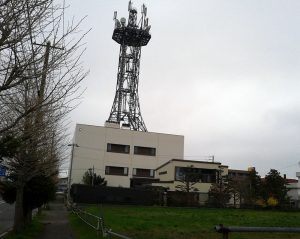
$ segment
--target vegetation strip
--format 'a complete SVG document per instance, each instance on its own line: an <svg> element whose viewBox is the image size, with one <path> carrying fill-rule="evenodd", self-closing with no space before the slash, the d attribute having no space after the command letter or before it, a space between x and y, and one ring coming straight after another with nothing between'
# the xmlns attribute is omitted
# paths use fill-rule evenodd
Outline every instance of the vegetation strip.
<svg viewBox="0 0 300 239"><path fill-rule="evenodd" d="M219 239L221 235L214 230L214 226L222 223L228 225L234 226L255 227L300 227L300 211L289 212L285 211L267 210L222 209L200 208L189 208L153 207L109 205L104 205L102 208L94 206L87 208L87 211L95 215L103 216L105 223L115 230L132 238L139 239L169 239L174 238L181 239L185 238L196 239ZM299 234L261 233L234 233L231 238L253 239L260 238L290 238L294 239L299 238ZM76 239L88 239L95 235L95 230L91 233L87 226L83 226L79 219L75 218L70 215L71 224L77 235Z"/></svg>
<svg viewBox="0 0 300 239"><path fill-rule="evenodd" d="M99 217L97 216L75 207L73 207L72 210L73 213L79 218L87 225L88 225L97 231L97 235L98 235L100 231L104 238L107 235L112 235L119 238L126 239L132 239L128 237L112 231L112 229L110 229L104 225L104 222L102 217Z"/></svg>

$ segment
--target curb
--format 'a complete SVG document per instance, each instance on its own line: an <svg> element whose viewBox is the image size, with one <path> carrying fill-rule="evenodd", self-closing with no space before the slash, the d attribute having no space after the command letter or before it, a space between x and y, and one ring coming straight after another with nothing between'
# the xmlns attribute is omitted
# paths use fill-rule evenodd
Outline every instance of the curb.
<svg viewBox="0 0 300 239"><path fill-rule="evenodd" d="M1 235L0 233L0 238L2 238L11 231L12 231L12 228L8 229L5 233L4 231Z"/></svg>

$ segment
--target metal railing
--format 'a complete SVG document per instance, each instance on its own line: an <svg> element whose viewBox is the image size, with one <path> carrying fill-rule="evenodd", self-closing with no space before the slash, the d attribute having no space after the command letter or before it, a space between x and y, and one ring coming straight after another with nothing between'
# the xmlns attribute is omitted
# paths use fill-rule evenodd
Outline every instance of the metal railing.
<svg viewBox="0 0 300 239"><path fill-rule="evenodd" d="M81 220L91 227L96 230L98 236L100 232L104 238L106 237L110 238L115 237L123 239L132 239L126 236L112 231L113 230L104 225L104 221L102 217L97 216L80 209L77 207L72 206L71 208L73 213L77 215Z"/></svg>
<svg viewBox="0 0 300 239"><path fill-rule="evenodd" d="M100 231L103 234L105 232L104 225L102 218L94 215L78 208L76 207L72 207L72 212L78 216L81 220L91 227L97 231L97 235Z"/></svg>
<svg viewBox="0 0 300 239"><path fill-rule="evenodd" d="M215 226L215 230L219 233L222 233L223 237L223 239L228 239L229 237L229 233L232 232L263 232L282 233L300 233L300 228L298 227L234 227L230 226L226 227L221 224L222 225Z"/></svg>

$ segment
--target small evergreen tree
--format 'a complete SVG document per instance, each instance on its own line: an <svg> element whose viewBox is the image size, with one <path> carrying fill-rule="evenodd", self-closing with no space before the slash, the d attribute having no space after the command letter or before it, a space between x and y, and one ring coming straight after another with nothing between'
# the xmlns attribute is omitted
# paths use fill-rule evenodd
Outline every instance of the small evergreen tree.
<svg viewBox="0 0 300 239"><path fill-rule="evenodd" d="M217 172L217 179L216 183L213 183L208 193L208 204L215 207L226 207L226 206L229 201L231 197L231 190L228 184L228 177L223 175L223 170L221 167Z"/></svg>
<svg viewBox="0 0 300 239"><path fill-rule="evenodd" d="M262 188L263 189L261 195L262 197L265 201L266 202L271 198L278 201L278 205L281 206L288 200L287 194L288 190L286 186L286 181L280 174L277 170L273 169L270 170L270 171L265 177Z"/></svg>
<svg viewBox="0 0 300 239"><path fill-rule="evenodd" d="M262 187L262 183L261 178L258 174L256 170L255 169L250 171L249 170L249 175L248 179L245 180L245 186L242 193L245 205L253 207L254 206L257 204L257 200L260 198L261 198Z"/></svg>
<svg viewBox="0 0 300 239"><path fill-rule="evenodd" d="M225 184L221 185L216 183L214 183L211 187L208 193L208 204L215 207L219 207L223 208L226 207L226 206L229 201L231 197L231 195L229 187Z"/></svg>
<svg viewBox="0 0 300 239"><path fill-rule="evenodd" d="M107 185L107 181L99 175L96 175L98 174L92 172L92 170L87 170L84 174L82 180L83 183L87 185L96 186L105 186Z"/></svg>

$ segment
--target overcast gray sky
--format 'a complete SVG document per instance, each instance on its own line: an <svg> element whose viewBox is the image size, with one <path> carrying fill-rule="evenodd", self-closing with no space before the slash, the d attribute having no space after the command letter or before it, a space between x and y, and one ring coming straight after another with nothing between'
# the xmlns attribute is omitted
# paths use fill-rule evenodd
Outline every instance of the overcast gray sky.
<svg viewBox="0 0 300 239"><path fill-rule="evenodd" d="M300 31L300 1L296 0L185 0L137 0L132 2L139 10L142 3L147 5L152 38L147 46L142 49L139 91L142 115L149 131L185 135L185 159L203 160L205 155L215 155L215 159L234 169L246 169L253 165L263 177L272 167L291 177L295 177L295 173L300 170ZM71 0L67 16L73 15L78 19L85 15L89 15L80 28L92 30L85 39L87 50L83 59L85 67L90 69L90 74L83 84L87 89L80 105L71 115L73 132L76 123L103 125L108 118L113 101L116 87L119 45L111 39L114 26L113 12L118 10L118 17L128 17L127 0Z"/></svg>

